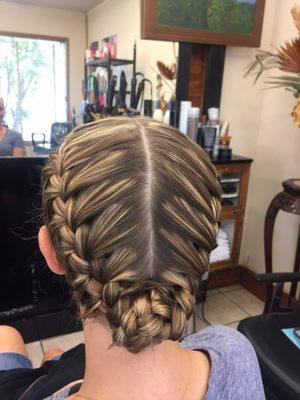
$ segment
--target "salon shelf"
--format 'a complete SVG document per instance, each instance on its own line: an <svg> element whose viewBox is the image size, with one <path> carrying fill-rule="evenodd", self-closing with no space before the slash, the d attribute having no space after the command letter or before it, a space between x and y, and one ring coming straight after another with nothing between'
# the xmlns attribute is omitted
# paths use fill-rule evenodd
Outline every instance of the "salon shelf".
<svg viewBox="0 0 300 400"><path fill-rule="evenodd" d="M220 183L222 184L227 183L236 183L240 182L240 179L238 178L227 178L225 179L221 179Z"/></svg>
<svg viewBox="0 0 300 400"><path fill-rule="evenodd" d="M113 66L117 66L130 65L134 64L134 60L122 59L115 59L101 58L103 59L87 61L86 64L87 67L100 67L107 68L109 64Z"/></svg>
<svg viewBox="0 0 300 400"><path fill-rule="evenodd" d="M216 165L224 164L222 165L229 164L237 164L235 163L242 164L248 164L253 162L253 159L250 158L237 155L232 155L232 158L229 160L214 159L213 158L212 163ZM229 171L224 171L227 172L231 172Z"/></svg>
<svg viewBox="0 0 300 400"><path fill-rule="evenodd" d="M233 228L231 235L231 254L230 259L219 261L211 264L211 270L221 269L225 269L229 267L233 267L238 265L244 219L246 205L248 185L251 164L253 160L249 158L236 155L233 155L231 160L214 160L212 161L215 165L218 177L221 184L235 184L237 192L227 194L223 192L222 197L224 204L222 204L220 220L223 224L232 226ZM231 200L232 204L228 204Z"/></svg>
<svg viewBox="0 0 300 400"><path fill-rule="evenodd" d="M223 193L222 196L223 199L234 198L238 197L239 195L239 193L235 192L237 193L227 194Z"/></svg>
<svg viewBox="0 0 300 400"><path fill-rule="evenodd" d="M130 95L132 93L130 91L126 91L126 94ZM120 92L121 91L117 90L116 89L115 94L119 94Z"/></svg>
<svg viewBox="0 0 300 400"><path fill-rule="evenodd" d="M113 75L113 67L128 66L132 66L132 76L135 76L136 72L136 45L134 45L133 52L133 59L124 59L116 58L118 59L113 59L109 57L104 57L100 59L87 61L86 59L84 63L85 88L85 92L84 96L86 100L88 92L87 87L87 80L89 71L89 67L95 68L99 67L107 69L107 81L110 82ZM132 93L127 91L126 94L130 94Z"/></svg>

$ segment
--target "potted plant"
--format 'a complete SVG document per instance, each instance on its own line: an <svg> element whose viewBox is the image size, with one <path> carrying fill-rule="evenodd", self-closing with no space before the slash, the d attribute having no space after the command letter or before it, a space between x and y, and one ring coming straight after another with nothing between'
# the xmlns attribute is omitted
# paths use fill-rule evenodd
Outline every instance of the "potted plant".
<svg viewBox="0 0 300 400"><path fill-rule="evenodd" d="M283 88L291 92L296 99L296 105L292 111L292 115L296 124L300 127L300 6L296 5L290 10L299 34L296 38L286 42L279 49L274 52L262 50L258 51L255 56L255 60L248 66L245 76L254 75L255 79L255 84L265 71L276 69L285 72L286 74L270 78L265 82L272 88Z"/></svg>

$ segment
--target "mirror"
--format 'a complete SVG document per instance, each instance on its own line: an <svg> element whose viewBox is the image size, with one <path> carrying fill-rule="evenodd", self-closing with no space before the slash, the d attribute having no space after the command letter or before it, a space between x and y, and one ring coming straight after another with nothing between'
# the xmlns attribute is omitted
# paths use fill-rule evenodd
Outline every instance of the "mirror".
<svg viewBox="0 0 300 400"><path fill-rule="evenodd" d="M133 48L136 41L136 61L134 71L141 73L137 75L136 94L139 99L137 108L140 112L144 106L144 100L151 100L162 98L168 101L175 92L175 81L166 81L157 65L158 60L166 67L174 68L179 46L170 42L140 40L140 2L136 1L129 7L122 1L114 10L114 16L110 16L109 6L113 2L87 1L85 6L81 1L75 1L69 5L58 2L48 2L47 8L42 1L27 1L22 2L14 1L1 5L1 12L4 17L0 33L0 157L47 157L50 151L55 148L74 125L82 122L83 113L82 102L88 98L90 87L89 75L99 76L98 82L99 90L105 89L105 100L107 105L110 79L104 77L105 70L87 66L86 62L86 49L97 43L107 47L112 45L111 56L124 61L125 63L112 66L111 76L116 76L115 96L113 102L114 107L121 92L125 90L125 102L127 107L132 107L133 102L130 95L134 68L125 61L133 59ZM130 27L124 15L132 16L132 23ZM145 77L144 89L139 86ZM126 90L124 82L124 75L126 80Z"/></svg>

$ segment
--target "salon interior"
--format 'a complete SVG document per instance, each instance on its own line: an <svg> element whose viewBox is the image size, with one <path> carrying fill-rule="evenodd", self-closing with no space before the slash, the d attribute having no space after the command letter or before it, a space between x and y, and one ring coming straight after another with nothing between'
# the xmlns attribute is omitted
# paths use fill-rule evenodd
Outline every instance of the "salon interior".
<svg viewBox="0 0 300 400"><path fill-rule="evenodd" d="M257 354L267 399L300 399L300 299L297 285L300 280L300 233L299 226L300 202L300 0L175 0L15 0L0 1L0 231L1 270L0 277L0 324L13 326L21 333L34 366L38 366L45 351L58 346L67 351L83 341L82 327L76 316L64 276L54 275L48 268L38 248L36 236L41 223L41 170L49 155L76 126L111 116L129 116L144 115L176 128L208 153L216 169L222 192L222 208L216 247L210 255L210 269L202 279L194 316L190 319L187 334L198 332L210 325L221 324L239 331L249 339ZM229 15L234 4L235 12Z"/></svg>

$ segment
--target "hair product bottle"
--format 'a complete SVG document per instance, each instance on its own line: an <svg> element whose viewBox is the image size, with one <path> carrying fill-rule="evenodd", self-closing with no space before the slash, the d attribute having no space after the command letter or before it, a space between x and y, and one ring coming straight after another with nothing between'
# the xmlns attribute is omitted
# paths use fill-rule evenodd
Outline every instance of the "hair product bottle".
<svg viewBox="0 0 300 400"><path fill-rule="evenodd" d="M215 128L215 136L214 143L212 151L212 157L213 159L217 159L219 154L219 150L220 132L219 109L218 108L212 108L208 109L209 122L209 126Z"/></svg>
<svg viewBox="0 0 300 400"><path fill-rule="evenodd" d="M169 101L167 109L164 115L164 124L169 125L170 125L170 103Z"/></svg>
<svg viewBox="0 0 300 400"><path fill-rule="evenodd" d="M200 115L200 108L197 107L193 107L189 109L188 114L187 134L191 139L197 142L198 132L199 121Z"/></svg>
<svg viewBox="0 0 300 400"><path fill-rule="evenodd" d="M176 127L180 126L179 125L179 104L176 100L170 102L170 125Z"/></svg>
<svg viewBox="0 0 300 400"><path fill-rule="evenodd" d="M188 117L189 109L191 108L192 104L190 101L181 101L180 106L180 116L179 129L182 133L187 134Z"/></svg>
<svg viewBox="0 0 300 400"><path fill-rule="evenodd" d="M163 122L164 120L164 116L163 112L161 108L161 102L159 101L157 101L156 108L153 114L152 118L157 121L159 122Z"/></svg>

